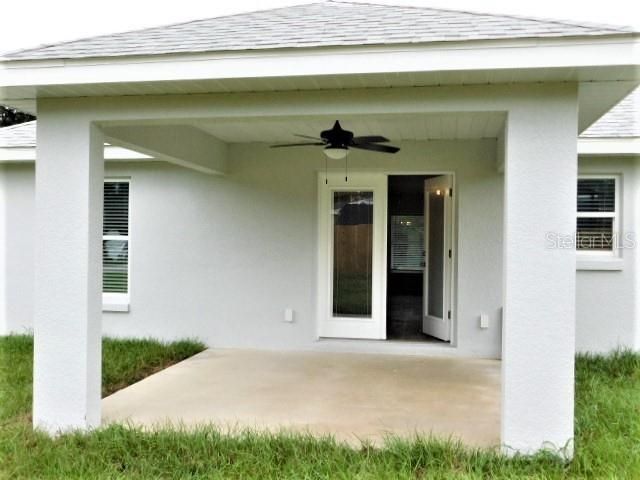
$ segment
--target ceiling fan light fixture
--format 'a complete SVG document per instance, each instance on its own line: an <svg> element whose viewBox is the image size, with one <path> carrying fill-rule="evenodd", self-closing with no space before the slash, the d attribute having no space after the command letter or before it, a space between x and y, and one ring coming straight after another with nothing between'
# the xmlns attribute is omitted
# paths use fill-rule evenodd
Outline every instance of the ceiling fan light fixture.
<svg viewBox="0 0 640 480"><path fill-rule="evenodd" d="M294 134L296 136L310 140L314 140L305 142L271 145L271 148L315 146L319 146L324 148L326 159L339 160L345 160L351 148L381 153L394 154L398 152L400 148L390 145L382 145L390 141L386 137L379 135L354 136L353 132L342 128L338 120L336 120L332 128L321 132L319 137L313 137L306 135Z"/></svg>
<svg viewBox="0 0 640 480"><path fill-rule="evenodd" d="M325 154L329 159L336 160L340 160L346 158L349 152L348 148L344 147L340 147L328 146L323 150Z"/></svg>

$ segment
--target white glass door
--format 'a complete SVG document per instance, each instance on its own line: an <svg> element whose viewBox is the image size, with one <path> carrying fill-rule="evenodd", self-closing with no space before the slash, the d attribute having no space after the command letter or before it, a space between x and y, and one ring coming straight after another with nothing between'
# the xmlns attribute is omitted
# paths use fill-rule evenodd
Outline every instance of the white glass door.
<svg viewBox="0 0 640 480"><path fill-rule="evenodd" d="M452 260L452 175L443 175L427 179L425 183L424 197L425 201L425 236L424 303L423 326L423 333L447 341L451 340L451 296Z"/></svg>
<svg viewBox="0 0 640 480"><path fill-rule="evenodd" d="M337 179L330 176L330 183L319 182L320 220L320 280L319 337L386 339L384 281L383 275L386 258L385 214L386 206L385 176L380 174L353 174L349 175L349 182L344 182L344 176L340 175Z"/></svg>

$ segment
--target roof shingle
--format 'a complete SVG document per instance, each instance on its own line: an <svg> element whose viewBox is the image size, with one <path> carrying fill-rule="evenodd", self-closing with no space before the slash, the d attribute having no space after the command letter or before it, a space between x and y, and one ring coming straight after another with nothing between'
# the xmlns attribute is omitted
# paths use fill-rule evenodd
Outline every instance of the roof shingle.
<svg viewBox="0 0 640 480"><path fill-rule="evenodd" d="M34 48L6 54L4 58L8 60L80 58L249 50L285 48L423 43L498 39L588 36L628 34L633 31L627 28L538 19L427 8L328 1L194 21L178 24L84 39Z"/></svg>
<svg viewBox="0 0 640 480"><path fill-rule="evenodd" d="M0 148L9 148L32 147L36 146L36 120L28 122L1 128L0 129Z"/></svg>
<svg viewBox="0 0 640 480"><path fill-rule="evenodd" d="M582 133L581 137L594 138L592 137L601 138L640 137L640 88L638 88L616 105L585 131Z"/></svg>

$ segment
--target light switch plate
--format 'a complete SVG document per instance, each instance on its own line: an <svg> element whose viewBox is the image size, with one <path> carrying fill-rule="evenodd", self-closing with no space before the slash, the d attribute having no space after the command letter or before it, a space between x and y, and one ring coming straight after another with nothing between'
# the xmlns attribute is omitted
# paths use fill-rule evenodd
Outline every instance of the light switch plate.
<svg viewBox="0 0 640 480"><path fill-rule="evenodd" d="M481 314L480 317L480 328L483 329L488 329L489 327L489 316L486 314Z"/></svg>

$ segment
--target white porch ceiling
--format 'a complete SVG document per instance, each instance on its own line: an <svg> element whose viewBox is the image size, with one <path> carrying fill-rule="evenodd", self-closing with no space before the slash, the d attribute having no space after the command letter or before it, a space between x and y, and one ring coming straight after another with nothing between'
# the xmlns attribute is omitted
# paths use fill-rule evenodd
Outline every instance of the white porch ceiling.
<svg viewBox="0 0 640 480"><path fill-rule="evenodd" d="M380 134L394 141L411 141L437 139L463 139L496 138L504 126L505 114L497 112L470 112L465 113L456 113L421 115L392 115L357 117L302 117L273 120L252 120L245 119L219 122L209 121L201 121L193 125L227 143L282 143L306 141L293 135L295 134L318 136L322 130L330 129L337 118L344 128L353 131L355 135L367 135Z"/></svg>

